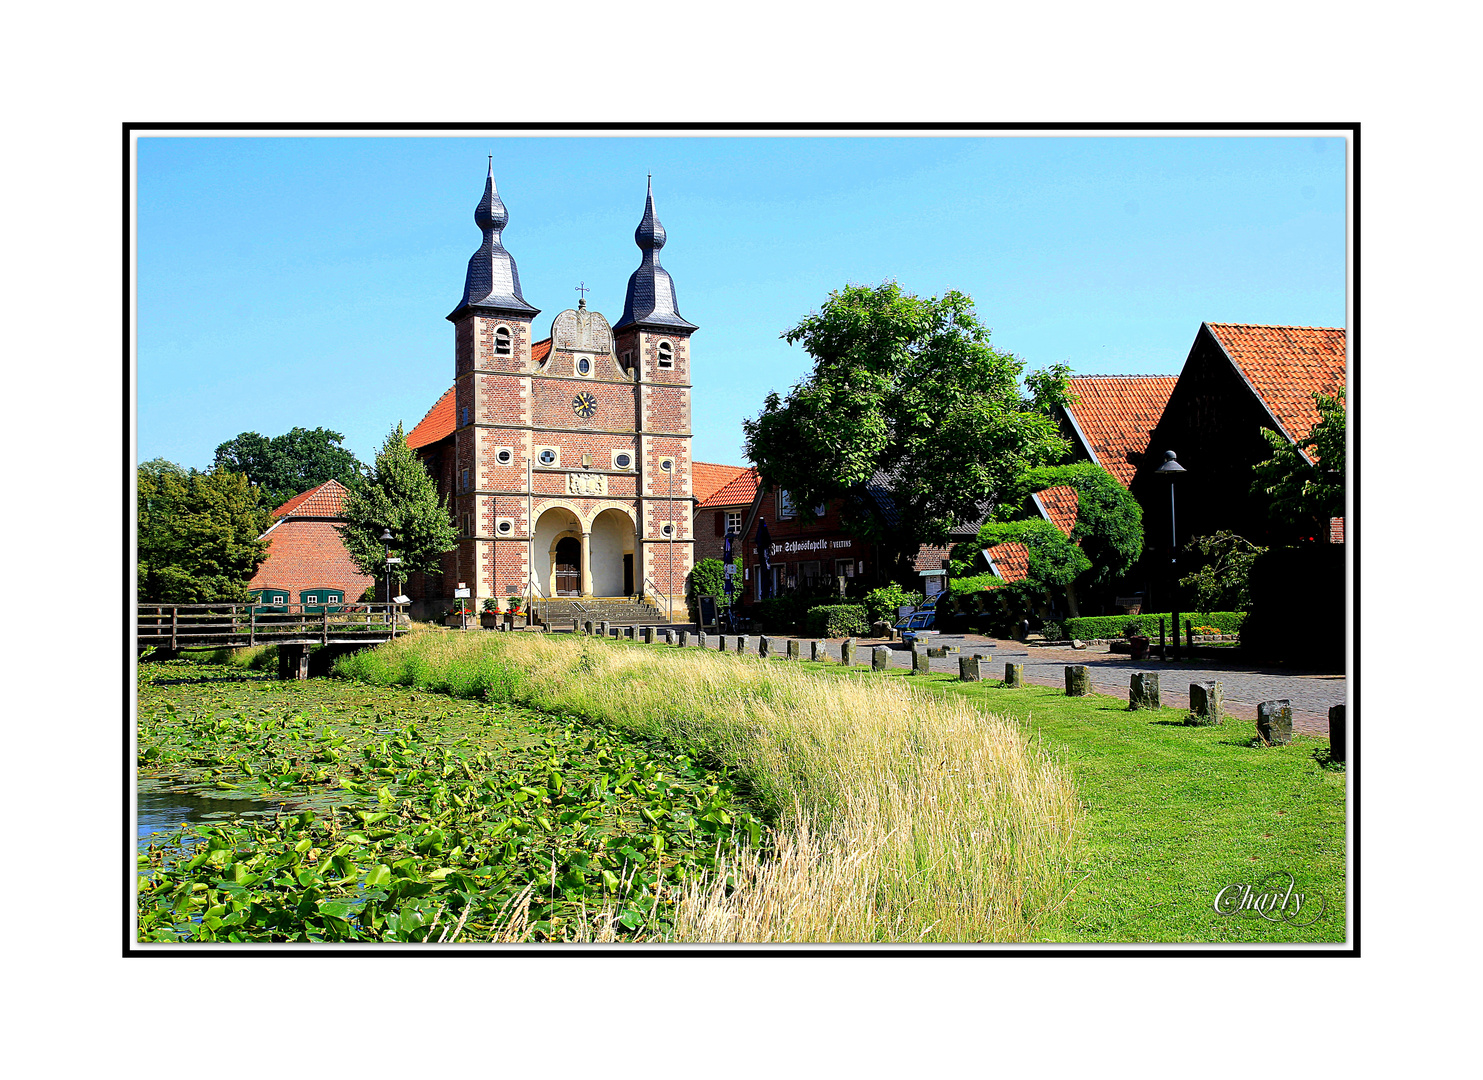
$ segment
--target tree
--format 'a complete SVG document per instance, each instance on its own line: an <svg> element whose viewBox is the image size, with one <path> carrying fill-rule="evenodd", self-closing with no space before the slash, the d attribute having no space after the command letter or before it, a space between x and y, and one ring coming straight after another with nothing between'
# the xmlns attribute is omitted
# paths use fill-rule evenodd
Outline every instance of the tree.
<svg viewBox="0 0 1483 1080"><path fill-rule="evenodd" d="M1272 448L1272 456L1253 467L1252 494L1267 504L1270 519L1278 523L1295 527L1305 536L1319 535L1330 518L1344 515L1345 509L1345 444L1346 412L1342 388L1335 397L1318 392L1312 394L1320 417L1306 439L1292 444L1274 430L1262 429L1262 434Z"/></svg>
<svg viewBox="0 0 1483 1080"><path fill-rule="evenodd" d="M1211 535L1193 538L1186 546L1185 552L1199 561L1199 569L1179 580L1180 584L1198 612L1250 610L1249 584L1252 567L1257 557L1267 550L1229 531L1220 531Z"/></svg>
<svg viewBox="0 0 1483 1080"><path fill-rule="evenodd" d="M361 471L361 465L352 453L341 446L343 435L324 428L307 429L296 427L283 435L267 438L255 432L245 432L216 447L214 464L216 468L240 473L262 489L267 506L273 509L300 493L334 478L348 488Z"/></svg>
<svg viewBox="0 0 1483 1080"><path fill-rule="evenodd" d="M716 597L718 610L725 610L729 605L724 589L724 564L721 559L707 558L696 563L687 577L686 584L686 595L687 607L692 620L698 621L698 597L708 595Z"/></svg>
<svg viewBox="0 0 1483 1080"><path fill-rule="evenodd" d="M1135 565L1143 550L1142 510L1136 500L1102 467L1086 462L1064 465L1027 469L1007 491L997 511L1003 518L1021 512L1029 496L1053 487L1070 486L1077 494L1076 518L1069 537L1044 519L996 521L985 524L972 544L958 544L951 553L953 576L972 574L975 557L982 548L1011 541L1024 544L1029 552L1028 576L1016 584L1016 592L1026 595L1063 589L1070 613L1078 614L1077 587L1104 587L1115 584Z"/></svg>
<svg viewBox="0 0 1483 1080"><path fill-rule="evenodd" d="M269 515L260 507L258 493L242 475L218 469L203 473L158 458L137 468L138 560L138 588L141 601L190 603L245 602L251 598L246 585L267 556L268 544L259 538L269 525Z"/></svg>
<svg viewBox="0 0 1483 1080"><path fill-rule="evenodd" d="M1027 468L1060 460L1068 448L1050 414L1051 405L1067 403L1067 368L1057 365L1028 377L1028 394L1020 386L1024 362L989 345L989 331L978 321L970 297L952 290L938 298L921 299L888 282L877 286L851 286L831 294L822 309L781 335L791 344L801 344L814 360L814 370L783 398L770 393L759 416L743 421L746 452L768 485L790 492L799 511L851 494L877 474L885 475L900 523L888 535L873 516L846 503L847 526L861 538L884 541L899 551L914 552L921 542L941 543L955 522L978 519Z"/></svg>
<svg viewBox="0 0 1483 1080"><path fill-rule="evenodd" d="M441 573L441 555L455 547L457 537L446 501L439 499L434 480L407 444L400 423L387 437L369 473L352 480L342 511L347 523L336 527L352 560L360 571L380 581L386 576L385 547L380 536L388 527L394 536L394 553L403 560L392 575L399 586L411 572Z"/></svg>

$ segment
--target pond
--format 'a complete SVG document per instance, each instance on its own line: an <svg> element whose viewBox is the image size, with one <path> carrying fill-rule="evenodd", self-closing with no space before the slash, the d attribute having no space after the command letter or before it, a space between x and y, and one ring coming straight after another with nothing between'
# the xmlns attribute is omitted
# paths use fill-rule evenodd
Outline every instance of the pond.
<svg viewBox="0 0 1483 1080"><path fill-rule="evenodd" d="M279 804L257 800L213 798L157 787L141 779L136 796L137 821L136 828L136 843L142 847L153 837L163 837L185 823L218 822L241 817L259 816L272 813L282 808Z"/></svg>

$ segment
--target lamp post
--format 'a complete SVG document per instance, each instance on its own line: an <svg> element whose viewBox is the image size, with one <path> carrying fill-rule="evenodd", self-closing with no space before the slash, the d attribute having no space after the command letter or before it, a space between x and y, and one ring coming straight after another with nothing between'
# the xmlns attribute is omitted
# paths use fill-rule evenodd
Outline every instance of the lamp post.
<svg viewBox="0 0 1483 1080"><path fill-rule="evenodd" d="M390 529L386 528L380 538L385 548L386 576L386 593L387 603L386 620L389 624L392 620L392 570L394 565L401 562L400 558L395 558L391 555L390 546L394 539Z"/></svg>
<svg viewBox="0 0 1483 1080"><path fill-rule="evenodd" d="M673 548L675 528L673 509L673 497L674 471L672 459L665 459L661 464L661 469L669 474L669 490L668 521L667 528L669 533L668 550L668 573L667 582L668 604L668 621L673 624Z"/></svg>
<svg viewBox="0 0 1483 1080"><path fill-rule="evenodd" d="M1174 482L1178 476L1187 472L1177 461L1175 451L1166 451L1164 463L1156 470L1156 474L1167 478L1170 482L1171 529L1170 586L1171 605L1173 624L1173 658L1177 660L1180 656L1180 614L1177 609L1177 530L1176 526Z"/></svg>

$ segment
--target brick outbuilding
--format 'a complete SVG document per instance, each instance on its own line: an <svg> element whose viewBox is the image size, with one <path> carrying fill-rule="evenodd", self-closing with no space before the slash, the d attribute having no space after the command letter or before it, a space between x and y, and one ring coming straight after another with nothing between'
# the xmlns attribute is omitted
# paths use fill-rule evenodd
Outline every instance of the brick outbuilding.
<svg viewBox="0 0 1483 1080"><path fill-rule="evenodd" d="M250 589L261 598L276 604L291 603L356 602L374 580L356 569L335 527L344 522L343 505L346 489L333 478L288 500L274 512L275 522L262 536L269 544L268 557L248 584ZM338 594L337 599L326 598L325 592Z"/></svg>

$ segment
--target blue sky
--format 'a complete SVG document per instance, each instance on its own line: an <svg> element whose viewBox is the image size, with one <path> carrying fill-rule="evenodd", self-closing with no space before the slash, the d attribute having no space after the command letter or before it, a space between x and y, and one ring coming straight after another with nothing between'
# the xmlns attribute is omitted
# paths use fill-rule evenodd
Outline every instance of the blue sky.
<svg viewBox="0 0 1483 1080"><path fill-rule="evenodd" d="M348 135L299 138L142 137L138 142L137 228L138 460L162 457L204 469L218 444L245 430L274 436L296 426L332 428L367 462L397 421L412 427L452 381L453 328L444 318L460 299L465 265L481 239L472 218L490 153L510 222L504 233L541 337L586 281L589 305L617 320L627 279L640 260L632 235L641 215L646 174L653 172L657 212L670 237L661 258L675 280L681 313L700 327L693 340L695 458L743 465L740 422L808 372L808 357L778 336L846 283L895 279L912 292L935 295L953 287L971 295L997 346L1023 358L1028 370L1063 361L1079 374L1178 373L1201 321L1345 326L1345 147L1342 139L1306 137L843 137L364 138Z"/></svg>

